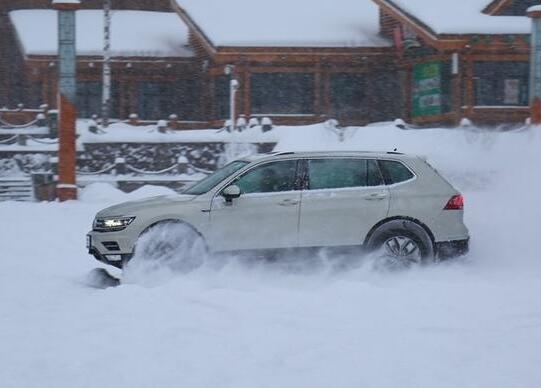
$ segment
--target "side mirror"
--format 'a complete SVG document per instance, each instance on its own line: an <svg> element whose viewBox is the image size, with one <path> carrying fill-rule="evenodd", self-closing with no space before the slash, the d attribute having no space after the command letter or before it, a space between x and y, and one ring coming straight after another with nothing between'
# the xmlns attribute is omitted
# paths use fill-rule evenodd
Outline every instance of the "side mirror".
<svg viewBox="0 0 541 388"><path fill-rule="evenodd" d="M233 199L240 197L241 193L241 192L240 188L236 185L235 186L234 184L227 187L222 191L222 195L225 199L227 203L231 203Z"/></svg>

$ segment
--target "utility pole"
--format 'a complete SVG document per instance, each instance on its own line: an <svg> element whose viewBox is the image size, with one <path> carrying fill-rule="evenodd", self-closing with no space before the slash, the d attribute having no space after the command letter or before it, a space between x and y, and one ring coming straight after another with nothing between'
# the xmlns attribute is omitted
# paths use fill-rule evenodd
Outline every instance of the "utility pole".
<svg viewBox="0 0 541 388"><path fill-rule="evenodd" d="M102 97L102 126L107 127L109 123L110 104L111 92L111 56L110 49L111 27L111 0L104 0L103 8L104 12L104 35L103 58L103 74Z"/></svg>
<svg viewBox="0 0 541 388"><path fill-rule="evenodd" d="M77 198L76 174L76 123L77 113L75 104L76 96L76 44L75 11L80 8L80 2L76 0L53 0L52 5L58 12L58 50L59 72L58 98L59 120L59 153L57 194L60 202Z"/></svg>

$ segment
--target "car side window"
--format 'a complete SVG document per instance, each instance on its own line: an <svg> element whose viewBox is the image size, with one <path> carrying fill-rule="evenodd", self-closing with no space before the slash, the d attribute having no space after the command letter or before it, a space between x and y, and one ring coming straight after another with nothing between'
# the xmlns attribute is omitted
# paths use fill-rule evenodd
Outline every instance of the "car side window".
<svg viewBox="0 0 541 388"><path fill-rule="evenodd" d="M254 193L262 193L288 191L295 190L295 186L297 165L297 161L293 160L287 160L268 163L254 168L236 180L235 184L239 186L243 194Z"/></svg>
<svg viewBox="0 0 541 388"><path fill-rule="evenodd" d="M385 180L385 183L389 185L398 183L406 181L411 179L415 176L409 169L400 162L396 161L380 160L379 165Z"/></svg>
<svg viewBox="0 0 541 388"><path fill-rule="evenodd" d="M314 159L309 161L309 189L313 190L320 189L326 189L356 187L376 186L384 184L375 160L363 159L343 158L341 159Z"/></svg>

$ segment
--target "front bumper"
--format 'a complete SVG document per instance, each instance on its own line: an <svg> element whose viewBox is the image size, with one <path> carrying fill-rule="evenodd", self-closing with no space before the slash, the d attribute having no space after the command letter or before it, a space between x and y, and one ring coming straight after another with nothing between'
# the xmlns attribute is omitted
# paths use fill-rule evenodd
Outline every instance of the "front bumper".
<svg viewBox="0 0 541 388"><path fill-rule="evenodd" d="M466 238L468 239L439 242L436 243L436 249L437 257L442 260L448 259L464 255L468 253L469 249L470 239Z"/></svg>
<svg viewBox="0 0 541 388"><path fill-rule="evenodd" d="M124 232L102 232L92 231L87 234L87 251L99 261L106 264L112 265L118 268L122 268L123 264L127 262L133 255L133 242Z"/></svg>
<svg viewBox="0 0 541 388"><path fill-rule="evenodd" d="M89 254L93 255L95 259L105 264L111 265L120 269L122 269L125 264L131 259L133 255L131 254L122 254L118 255L119 259L112 260L107 257L111 257L113 255L104 255L102 254L94 248L90 248L89 250Z"/></svg>

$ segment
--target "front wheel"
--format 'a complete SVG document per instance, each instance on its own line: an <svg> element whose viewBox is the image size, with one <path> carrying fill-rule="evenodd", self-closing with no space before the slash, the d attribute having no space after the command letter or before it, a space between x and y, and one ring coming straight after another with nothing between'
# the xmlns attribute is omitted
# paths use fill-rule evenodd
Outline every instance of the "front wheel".
<svg viewBox="0 0 541 388"><path fill-rule="evenodd" d="M155 269L166 268L176 272L189 272L201 266L205 261L207 254L206 244L201 236L191 227L181 222L163 222L151 227L140 236L136 244L134 258L130 261L130 265L145 263L143 265L149 269Z"/></svg>

